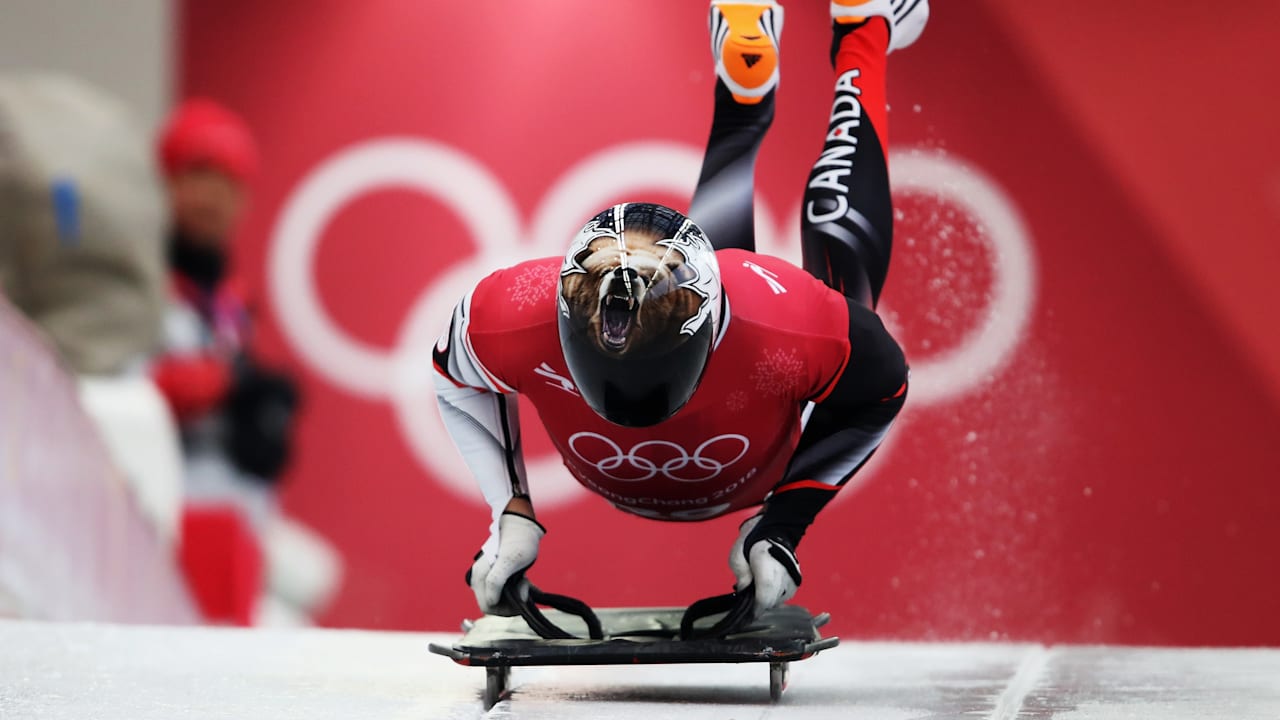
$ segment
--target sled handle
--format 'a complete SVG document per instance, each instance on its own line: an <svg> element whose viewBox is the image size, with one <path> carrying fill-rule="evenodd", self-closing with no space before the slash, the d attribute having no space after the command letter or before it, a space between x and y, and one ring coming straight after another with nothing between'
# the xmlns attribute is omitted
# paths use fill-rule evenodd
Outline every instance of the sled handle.
<svg viewBox="0 0 1280 720"><path fill-rule="evenodd" d="M543 605L581 618L587 626L589 639L604 640L603 628L596 614L585 602L568 596L543 592L529 582L522 572L512 577L504 587L503 594L506 604L516 609L532 630L544 639L580 639L557 625L547 618L537 606Z"/></svg>
<svg viewBox="0 0 1280 720"><path fill-rule="evenodd" d="M680 627L680 638L684 640L705 639L717 639L740 631L753 619L754 609L754 585L749 585L744 589L730 593L701 599L691 604L682 616ZM701 630L695 628L694 623L698 620L718 613L725 613L724 617L708 628Z"/></svg>

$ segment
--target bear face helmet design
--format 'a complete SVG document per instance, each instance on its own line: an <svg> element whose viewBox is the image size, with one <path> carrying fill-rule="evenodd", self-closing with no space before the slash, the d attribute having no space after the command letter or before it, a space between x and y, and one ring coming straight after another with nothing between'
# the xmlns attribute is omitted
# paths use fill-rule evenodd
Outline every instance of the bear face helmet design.
<svg viewBox="0 0 1280 720"><path fill-rule="evenodd" d="M607 420L622 426L641 427L656 424L673 416L694 394L721 331L725 310L720 275L714 249L700 228L682 213L661 205L646 203L623 203L598 213L575 237L561 267L557 304L560 342L571 377L588 406Z"/></svg>

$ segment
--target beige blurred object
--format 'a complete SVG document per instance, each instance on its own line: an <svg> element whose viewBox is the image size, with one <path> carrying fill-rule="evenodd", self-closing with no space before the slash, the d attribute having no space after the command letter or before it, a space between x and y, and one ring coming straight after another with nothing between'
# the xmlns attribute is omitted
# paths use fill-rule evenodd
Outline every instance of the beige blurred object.
<svg viewBox="0 0 1280 720"><path fill-rule="evenodd" d="M0 73L0 289L51 338L69 367L79 374L116 374L141 368L159 344L166 291L164 200L146 129L116 99L77 79L53 74Z"/></svg>

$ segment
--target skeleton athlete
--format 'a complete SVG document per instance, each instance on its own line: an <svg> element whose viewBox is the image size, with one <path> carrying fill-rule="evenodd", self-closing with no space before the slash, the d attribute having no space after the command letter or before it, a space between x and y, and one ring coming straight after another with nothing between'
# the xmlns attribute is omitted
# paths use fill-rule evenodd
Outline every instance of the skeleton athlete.
<svg viewBox="0 0 1280 720"><path fill-rule="evenodd" d="M802 580L795 548L822 509L873 454L905 402L908 372L902 351L874 312L890 261L892 213L886 157L885 67L887 54L915 42L928 18L928 0L832 0L834 99L825 143L805 186L802 225L803 269L754 251L752 194L755 157L774 115L783 9L773 1L714 2L709 13L717 77L713 125L689 216L660 205L628 202L599 212L573 239L565 256L533 260L490 274L461 301L435 351L436 386L442 417L494 513L489 535L467 576L482 611L502 613L501 592L508 579L532 565L545 529L536 521L522 461L516 393L532 402L569 471L580 483L624 511L659 520L697 521L748 508L760 509L741 525L728 559L739 590L754 584L756 614L789 600Z"/></svg>

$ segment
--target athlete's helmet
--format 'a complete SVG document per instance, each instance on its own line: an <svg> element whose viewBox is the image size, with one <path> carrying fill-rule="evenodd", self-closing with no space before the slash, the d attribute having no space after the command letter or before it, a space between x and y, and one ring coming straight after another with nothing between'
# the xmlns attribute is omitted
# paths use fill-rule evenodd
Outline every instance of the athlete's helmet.
<svg viewBox="0 0 1280 720"><path fill-rule="evenodd" d="M559 336L568 369L585 402L604 418L616 424L634 427L653 425L674 415L695 392L721 329L724 310L720 274L712 246L700 228L683 214L664 206L646 203L623 203L599 213L576 236L561 266L558 300Z"/></svg>

